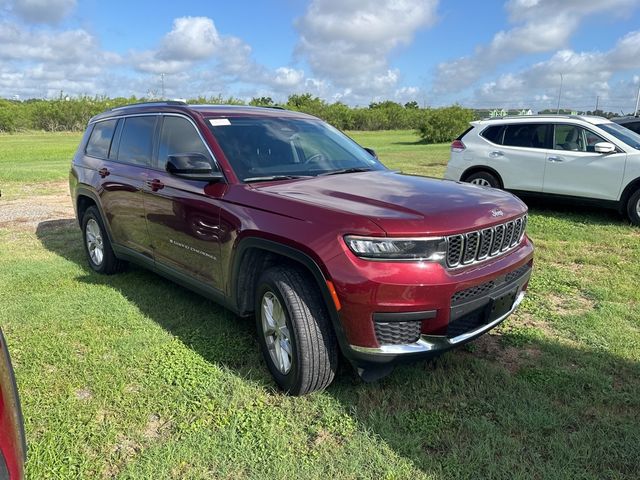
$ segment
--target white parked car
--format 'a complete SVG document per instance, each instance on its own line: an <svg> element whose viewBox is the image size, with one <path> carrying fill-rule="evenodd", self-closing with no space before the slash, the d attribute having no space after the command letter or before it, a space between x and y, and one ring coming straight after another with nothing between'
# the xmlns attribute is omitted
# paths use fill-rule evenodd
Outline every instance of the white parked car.
<svg viewBox="0 0 640 480"><path fill-rule="evenodd" d="M640 226L640 135L618 124L601 117L547 115L539 116L509 117L471 122L470 127L452 143L450 158L445 175L446 179L469 182L487 187L502 188L517 194L530 195L553 196L615 208L627 215L633 224Z"/></svg>

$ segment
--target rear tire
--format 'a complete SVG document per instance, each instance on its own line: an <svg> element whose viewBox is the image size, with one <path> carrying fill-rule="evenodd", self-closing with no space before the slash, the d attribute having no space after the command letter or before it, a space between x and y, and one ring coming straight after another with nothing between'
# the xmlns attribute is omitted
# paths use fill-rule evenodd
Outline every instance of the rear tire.
<svg viewBox="0 0 640 480"><path fill-rule="evenodd" d="M486 171L481 171L473 173L465 178L465 182L485 187L500 188L500 183L496 177L496 176Z"/></svg>
<svg viewBox="0 0 640 480"><path fill-rule="evenodd" d="M115 255L110 242L100 214L98 210L94 205L86 209L82 218L82 224L83 243L89 266L95 271L102 274L113 274L122 271L126 266L126 262L118 259Z"/></svg>
<svg viewBox="0 0 640 480"><path fill-rule="evenodd" d="M326 388L334 379L338 363L338 353L336 337L326 308L317 286L305 272L294 267L273 267L264 272L257 285L255 304L256 323L259 342L267 365L277 384L286 392L292 395L302 395Z"/></svg>
<svg viewBox="0 0 640 480"><path fill-rule="evenodd" d="M627 215L632 224L636 226L640 226L640 188L630 197L627 206Z"/></svg>

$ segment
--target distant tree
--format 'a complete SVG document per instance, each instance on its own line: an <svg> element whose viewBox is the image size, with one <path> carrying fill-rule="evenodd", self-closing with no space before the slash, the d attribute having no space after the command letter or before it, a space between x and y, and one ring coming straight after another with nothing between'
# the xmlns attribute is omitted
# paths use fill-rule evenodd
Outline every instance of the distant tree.
<svg viewBox="0 0 640 480"><path fill-rule="evenodd" d="M255 97L250 100L249 105L254 106L262 106L266 107L273 106L276 105L271 97L266 97L262 96L264 97Z"/></svg>
<svg viewBox="0 0 640 480"><path fill-rule="evenodd" d="M418 109L419 107L419 103L418 105L417 101L409 101L404 104L404 108L407 109Z"/></svg>
<svg viewBox="0 0 640 480"><path fill-rule="evenodd" d="M473 120L473 110L464 108L459 105L454 105L449 107L426 110L426 115L418 129L419 134L425 143L439 143L450 142L463 132L469 126L469 122Z"/></svg>

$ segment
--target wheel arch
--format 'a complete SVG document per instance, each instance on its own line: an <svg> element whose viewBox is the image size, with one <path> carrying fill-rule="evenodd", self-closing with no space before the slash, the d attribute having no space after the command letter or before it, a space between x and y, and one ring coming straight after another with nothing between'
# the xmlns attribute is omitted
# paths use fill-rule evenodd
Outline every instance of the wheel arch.
<svg viewBox="0 0 640 480"><path fill-rule="evenodd" d="M110 225L102 207L99 197L93 190L82 186L78 186L75 193L76 196L74 204L76 211L77 220L80 226L82 225L82 220L85 210L91 206L95 206L98 210L102 219L110 241L113 245L113 238Z"/></svg>
<svg viewBox="0 0 640 480"><path fill-rule="evenodd" d="M640 176L627 184L622 193L620 197L619 208L620 212L626 213L627 204L631 196L638 190L640 190Z"/></svg>
<svg viewBox="0 0 640 480"><path fill-rule="evenodd" d="M256 237L250 237L241 240L236 249L232 265L229 286L229 300L237 314L244 316L250 315L253 311L254 292L261 273L266 269L283 261L292 265L300 267L309 273L319 290L330 317L337 338L343 353L347 345L337 309L327 283L327 278L316 261L303 251L275 241Z"/></svg>
<svg viewBox="0 0 640 480"><path fill-rule="evenodd" d="M498 181L501 189L504 189L504 183L502 178L500 174L493 168L489 166L485 165L476 165L471 167L470 167L464 171L460 177L460 180L464 182L471 175L475 173L481 172L485 172L489 173L495 177Z"/></svg>

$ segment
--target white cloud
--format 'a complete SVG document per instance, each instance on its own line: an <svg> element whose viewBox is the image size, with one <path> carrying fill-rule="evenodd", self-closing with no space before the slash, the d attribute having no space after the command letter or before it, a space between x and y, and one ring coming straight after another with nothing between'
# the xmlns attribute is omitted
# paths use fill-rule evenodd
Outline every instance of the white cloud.
<svg viewBox="0 0 640 480"><path fill-rule="evenodd" d="M3 20L0 24L0 96L38 97L56 95L61 91L73 94L93 94L105 92L104 86L108 77L106 73L121 64L122 58L117 54L102 50L96 38L83 29L57 31L23 26Z"/></svg>
<svg viewBox="0 0 640 480"><path fill-rule="evenodd" d="M239 38L220 34L211 18L205 17L181 17L174 20L172 30L163 37L157 49L140 52L133 52L130 57L131 63L135 69L142 72L158 74L175 74L193 68L211 68L215 60L215 67L219 75L237 77L251 77L256 75L258 68L251 56L251 47Z"/></svg>
<svg viewBox="0 0 640 480"><path fill-rule="evenodd" d="M556 105L561 73L563 82L562 107L584 110L592 110L595 106L596 95L600 97L600 106L615 111L629 107L627 101L633 99L634 91L631 83L617 82L615 76L626 71L640 69L640 30L629 33L620 39L614 47L608 51L576 52L568 49L560 50L547 60L535 64L518 72L501 75L498 79L482 84L474 93L474 101L477 106L504 105L511 106L533 106L538 109L554 107Z"/></svg>
<svg viewBox="0 0 640 480"><path fill-rule="evenodd" d="M450 61L439 64L436 69L433 88L437 92L456 92L471 86L484 76L494 71L498 66L506 64L524 55L551 51L564 48L585 17L598 13L603 15L618 16L628 12L630 8L639 4L639 0L609 0L605 2L600 0L509 0L506 5L510 21L516 25L511 29L497 32L489 44L478 46L473 54Z"/></svg>
<svg viewBox="0 0 640 480"><path fill-rule="evenodd" d="M399 72L390 68L388 63L391 52L399 46L409 45L416 31L435 22L438 0L313 0L304 15L294 23L301 36L296 50L299 57L307 61L314 75L329 81L338 89L349 89L351 94L370 97L381 93L392 92L399 79Z"/></svg>
<svg viewBox="0 0 640 480"><path fill-rule="evenodd" d="M182 17L174 20L172 30L164 37L159 53L159 57L171 60L181 59L182 60L201 60L212 56L220 47L222 42L212 19L205 17Z"/></svg>
<svg viewBox="0 0 640 480"><path fill-rule="evenodd" d="M72 63L82 60L100 61L105 59L102 55L96 59L95 55L99 50L98 42L92 35L81 29L57 32L48 30L44 31L31 29L7 22L1 22L0 27L0 59L11 60L24 60L47 61L59 63ZM114 61L117 56L110 54L107 60Z"/></svg>
<svg viewBox="0 0 640 480"><path fill-rule="evenodd" d="M76 4L76 0L10 0L4 3L8 4L9 10L27 22L37 23L54 24L59 22L74 10Z"/></svg>
<svg viewBox="0 0 640 480"><path fill-rule="evenodd" d="M292 68L286 67L278 67L275 72L275 76L273 79L273 83L280 86L287 88L297 88L302 82L304 78L304 72L301 70L297 70Z"/></svg>

